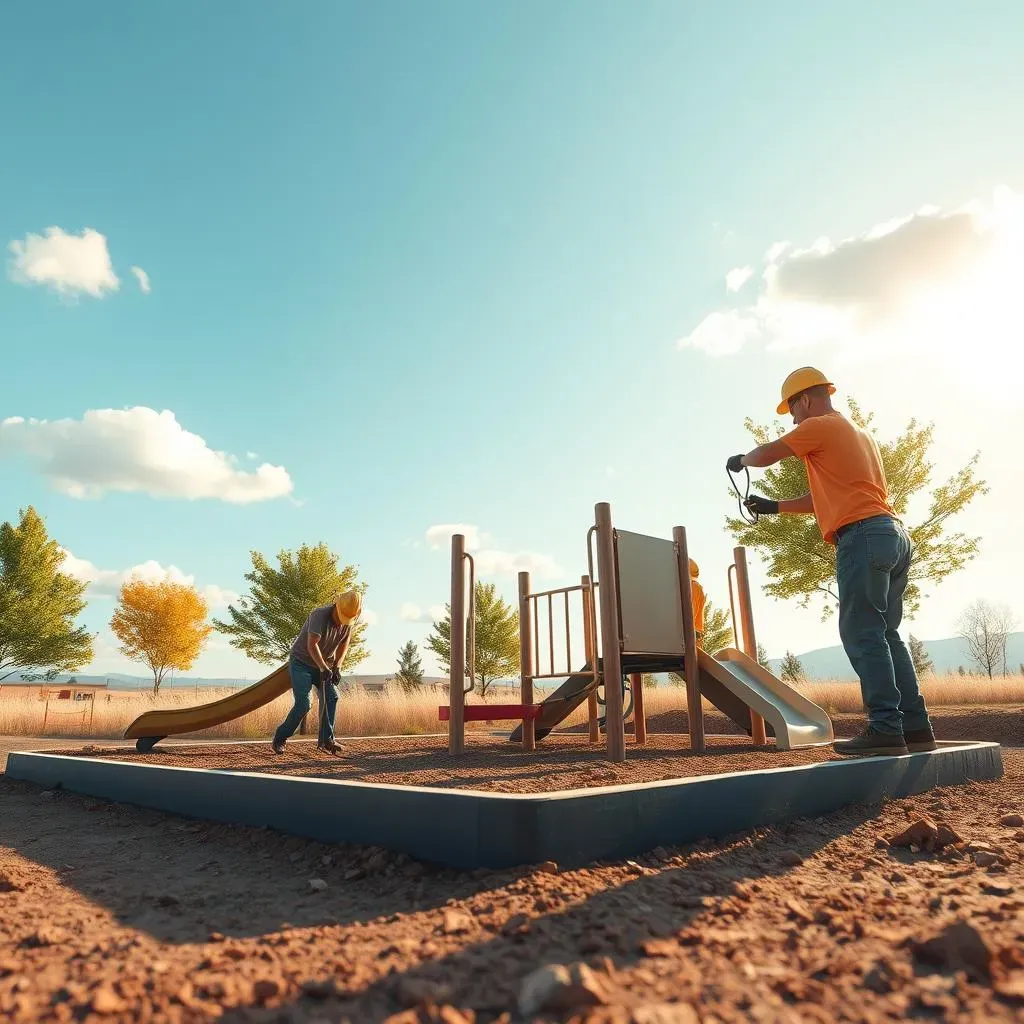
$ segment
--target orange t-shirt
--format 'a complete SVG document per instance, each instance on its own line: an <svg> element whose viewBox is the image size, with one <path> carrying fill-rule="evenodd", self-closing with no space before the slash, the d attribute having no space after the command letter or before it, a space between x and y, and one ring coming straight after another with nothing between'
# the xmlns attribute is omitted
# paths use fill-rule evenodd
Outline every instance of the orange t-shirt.
<svg viewBox="0 0 1024 1024"><path fill-rule="evenodd" d="M823 537L828 543L835 543L835 532L844 525L877 515L895 515L888 499L887 485L878 447L870 433L853 423L838 412L807 418L781 439L795 454L803 459L808 478L815 515Z"/></svg>
<svg viewBox="0 0 1024 1024"><path fill-rule="evenodd" d="M704 632L704 617L705 593L701 584L695 580L691 578L691 592L695 632L700 633Z"/></svg>

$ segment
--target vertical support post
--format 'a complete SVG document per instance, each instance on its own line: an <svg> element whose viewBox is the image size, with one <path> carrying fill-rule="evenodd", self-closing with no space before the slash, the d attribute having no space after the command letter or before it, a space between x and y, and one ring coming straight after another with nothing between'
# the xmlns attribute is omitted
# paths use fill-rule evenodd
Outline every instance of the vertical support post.
<svg viewBox="0 0 1024 1024"><path fill-rule="evenodd" d="M461 534L454 534L451 543L451 636L449 702L450 711L449 724L449 754L463 754L465 749L464 714L464 691L466 660L466 625L465 560L465 537Z"/></svg>
<svg viewBox="0 0 1024 1024"><path fill-rule="evenodd" d="M530 615L530 572L521 570L518 575L519 599L520 653L521 689L521 703L525 706L533 705L533 674L535 670L533 663L533 654L532 621ZM525 751L535 751L535 720L524 718L522 722L522 746Z"/></svg>
<svg viewBox="0 0 1024 1024"><path fill-rule="evenodd" d="M597 651L594 633L592 628L593 606L593 594L589 575L583 575L581 579L583 608L585 661L592 671L597 672ZM588 743L597 744L600 738L596 689L592 689L588 697L587 703L588 709Z"/></svg>
<svg viewBox="0 0 1024 1024"><path fill-rule="evenodd" d="M634 700L634 708L633 715L634 719L635 741L639 746L646 743L647 735L644 703L643 678L642 673L633 673L630 677Z"/></svg>
<svg viewBox="0 0 1024 1024"><path fill-rule="evenodd" d="M625 745L622 694L621 634L619 616L619 599L614 534L609 503L603 501L595 506L599 584L601 589L600 613L601 627L602 669L606 706L606 743L608 760L622 763L625 759Z"/></svg>
<svg viewBox="0 0 1024 1024"><path fill-rule="evenodd" d="M748 570L744 546L734 547L734 564L736 568L736 575L740 615L743 627L744 653L753 660L757 661L757 643L754 627ZM762 716L751 709L752 742L757 745L765 745L767 741L764 720Z"/></svg>
<svg viewBox="0 0 1024 1024"><path fill-rule="evenodd" d="M699 753L705 750L705 741L703 708L699 684L699 670L689 566L688 546L685 527L678 526L673 528L673 540L676 548L677 572L684 638L684 673L686 684L690 747L691 751Z"/></svg>

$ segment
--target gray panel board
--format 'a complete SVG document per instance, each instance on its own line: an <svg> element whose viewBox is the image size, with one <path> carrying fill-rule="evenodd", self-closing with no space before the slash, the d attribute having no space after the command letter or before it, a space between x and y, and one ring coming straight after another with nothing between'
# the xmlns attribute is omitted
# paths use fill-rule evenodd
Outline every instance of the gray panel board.
<svg viewBox="0 0 1024 1024"><path fill-rule="evenodd" d="M674 544L671 540L616 530L616 550L623 652L635 653L668 654L682 656L684 648L677 562Z"/></svg>

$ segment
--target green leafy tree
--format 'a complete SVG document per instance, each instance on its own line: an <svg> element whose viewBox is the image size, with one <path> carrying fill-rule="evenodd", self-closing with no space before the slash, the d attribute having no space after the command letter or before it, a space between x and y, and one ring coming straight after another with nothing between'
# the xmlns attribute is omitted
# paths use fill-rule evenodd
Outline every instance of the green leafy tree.
<svg viewBox="0 0 1024 1024"><path fill-rule="evenodd" d="M760 665L765 668L769 668L769 660L766 649L760 642L757 645L757 660Z"/></svg>
<svg viewBox="0 0 1024 1024"><path fill-rule="evenodd" d="M75 627L74 621L87 604L83 599L86 584L61 571L65 555L57 543L49 537L43 520L31 506L21 511L18 526L6 521L0 525L0 680L19 672L32 678L54 679L59 672L74 671L87 664L93 657L93 638L84 627Z"/></svg>
<svg viewBox="0 0 1024 1024"><path fill-rule="evenodd" d="M657 685L657 679L655 674L651 673L641 673L641 684L643 688L648 689L655 688Z"/></svg>
<svg viewBox="0 0 1024 1024"><path fill-rule="evenodd" d="M781 663L780 668L780 677L785 681L791 683L798 683L804 680L805 677L802 665L798 657L791 652L787 650Z"/></svg>
<svg viewBox="0 0 1024 1024"><path fill-rule="evenodd" d="M474 686L481 696L485 696L490 685L498 679L515 676L520 670L518 613L496 594L495 584L477 580L474 587L475 601L475 673ZM448 674L451 670L451 606L446 602L444 619L435 623L426 643ZM467 647L466 675L469 676L469 652Z"/></svg>
<svg viewBox="0 0 1024 1024"><path fill-rule="evenodd" d="M772 580L763 588L767 594L781 600L796 598L800 607L806 607L816 595L822 602L822 619L826 619L837 609L836 548L824 541L813 515L780 514L761 517L755 525L729 516L725 521L737 544L758 550ZM914 525L907 526L916 551L905 596L906 615L911 618L919 611L923 585L937 585L966 566L978 553L980 539L959 532L946 535L950 520L964 509L977 495L988 493L988 485L974 476L979 456L978 452L944 483L930 490L927 513ZM933 466L927 457L933 438L934 425L920 426L914 418L893 441L880 441L871 423L874 414L865 416L853 400L848 400L850 420L870 431L878 443L894 512L906 523L910 501L928 486ZM799 497L809 491L804 462L795 456L764 470L756 492L777 500ZM780 425L773 428L757 425L749 417L744 424L758 445L780 438L789 429Z"/></svg>
<svg viewBox="0 0 1024 1024"><path fill-rule="evenodd" d="M260 552L251 551L253 569L244 577L251 586L250 596L239 599L239 608L228 606L229 622L213 619L213 625L230 638L230 643L253 660L265 664L276 664L287 660L292 645L313 608L330 603L338 594L351 589L365 595L367 584L359 582L357 569L352 564L339 568L337 556L322 542L314 546L302 545L296 553L282 549L277 555L278 567L274 568ZM356 622L343 667L350 670L370 656L364 638L366 622Z"/></svg>
<svg viewBox="0 0 1024 1024"><path fill-rule="evenodd" d="M934 671L934 666L931 658L926 649L925 643L912 634L908 635L908 648L914 667L916 674L920 677L930 671Z"/></svg>
<svg viewBox="0 0 1024 1024"><path fill-rule="evenodd" d="M424 675L421 661L419 657L417 645L410 639L399 651L398 662L399 668L396 674L395 679L406 693L411 692L423 684Z"/></svg>

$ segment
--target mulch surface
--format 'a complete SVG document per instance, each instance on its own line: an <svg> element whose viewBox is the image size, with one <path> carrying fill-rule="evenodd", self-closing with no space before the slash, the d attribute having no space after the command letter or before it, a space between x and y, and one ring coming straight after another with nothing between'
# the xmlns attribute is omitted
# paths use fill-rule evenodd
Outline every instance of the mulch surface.
<svg viewBox="0 0 1024 1024"><path fill-rule="evenodd" d="M827 747L788 751L753 746L738 737L709 737L705 755L691 754L686 736L663 734L651 737L643 747L627 740L626 763L608 762L604 742L591 747L584 736L549 736L531 753L499 737L468 736L465 755L449 755L445 737L345 740L340 757L319 751L312 741L289 742L283 755L274 755L269 743L158 747L148 755L118 748L70 748L52 753L183 767L282 774L362 782L525 793L661 781L685 777L811 764L839 758Z"/></svg>

